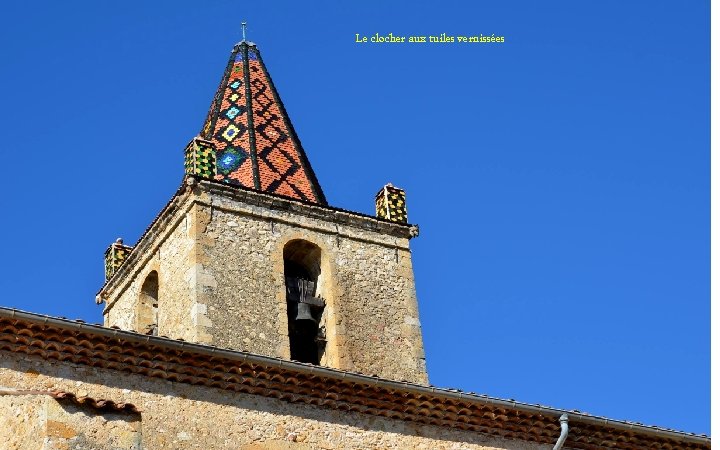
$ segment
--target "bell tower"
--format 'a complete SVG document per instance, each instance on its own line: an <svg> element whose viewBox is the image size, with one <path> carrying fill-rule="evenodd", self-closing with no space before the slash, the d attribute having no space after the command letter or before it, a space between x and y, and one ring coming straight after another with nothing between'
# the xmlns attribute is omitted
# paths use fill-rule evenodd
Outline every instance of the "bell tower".
<svg viewBox="0 0 720 450"><path fill-rule="evenodd" d="M255 44L244 40L235 45L201 131L185 148L185 176L180 187L133 248L116 241L106 252L106 281L95 299L103 305L105 325L199 343L393 379L425 384L427 379L409 243L418 233L418 226L408 225L404 191L388 184L375 197L377 216L370 216L329 206Z"/></svg>

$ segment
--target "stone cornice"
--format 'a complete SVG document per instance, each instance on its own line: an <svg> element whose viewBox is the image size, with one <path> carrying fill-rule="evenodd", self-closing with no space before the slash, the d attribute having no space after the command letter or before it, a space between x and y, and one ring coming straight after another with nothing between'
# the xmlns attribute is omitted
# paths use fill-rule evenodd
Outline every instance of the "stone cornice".
<svg viewBox="0 0 720 450"><path fill-rule="evenodd" d="M315 204L255 191L248 188L192 177L187 177L170 200L141 236L126 260L104 284L96 296L96 303L100 304L112 295L115 299L130 283L155 251L177 226L183 218L184 214L196 203L220 208L224 205L217 205L210 201L202 200L205 194L241 204L276 212L290 212L294 215L322 221L339 226L348 227L399 239L411 239L419 234L417 225L399 224L375 217L322 205ZM340 237L358 239L350 235L336 231ZM110 303L105 306L105 313L114 305Z"/></svg>
<svg viewBox="0 0 720 450"><path fill-rule="evenodd" d="M267 194L240 186L230 185L219 182L201 179L194 181L201 190L214 194L222 195L233 200L247 204L266 208L271 210L291 212L308 218L324 220L334 224L347 226L395 237L410 239L419 235L418 225L396 223L377 217L325 205L320 205L280 196Z"/></svg>

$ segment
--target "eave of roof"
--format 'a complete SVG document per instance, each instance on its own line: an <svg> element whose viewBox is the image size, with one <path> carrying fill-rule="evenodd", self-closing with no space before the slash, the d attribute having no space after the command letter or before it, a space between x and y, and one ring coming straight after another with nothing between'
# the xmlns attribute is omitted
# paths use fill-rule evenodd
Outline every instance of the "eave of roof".
<svg viewBox="0 0 720 450"><path fill-rule="evenodd" d="M570 418L571 432L566 444L567 448L590 449L612 448L625 449L710 449L710 437L587 414L458 391L389 380L238 351L114 329L6 308L0 308L0 350L24 353L50 359L122 371L179 382L196 384L324 407L485 433L506 438L553 444L559 432L558 417L565 412Z"/></svg>
<svg viewBox="0 0 720 450"><path fill-rule="evenodd" d="M81 406L85 406L102 411L107 411L139 414L141 411L136 408L133 404L120 402L120 403L105 399L97 399L86 396L78 396L70 392L61 390L29 390L7 389L0 388L0 396L9 395L25 396L26 395L44 395L49 396L59 401L64 401Z"/></svg>

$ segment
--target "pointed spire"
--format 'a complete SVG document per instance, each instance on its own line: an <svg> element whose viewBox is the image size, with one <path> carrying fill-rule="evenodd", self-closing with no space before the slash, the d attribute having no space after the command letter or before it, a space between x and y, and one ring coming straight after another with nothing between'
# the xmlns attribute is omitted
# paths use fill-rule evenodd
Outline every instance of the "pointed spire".
<svg viewBox="0 0 720 450"><path fill-rule="evenodd" d="M320 204L327 204L323 193L255 44L245 41L245 22L243 22L243 40L234 46L219 88L215 96L200 136L214 144L216 152L217 174L214 179L270 193Z"/></svg>

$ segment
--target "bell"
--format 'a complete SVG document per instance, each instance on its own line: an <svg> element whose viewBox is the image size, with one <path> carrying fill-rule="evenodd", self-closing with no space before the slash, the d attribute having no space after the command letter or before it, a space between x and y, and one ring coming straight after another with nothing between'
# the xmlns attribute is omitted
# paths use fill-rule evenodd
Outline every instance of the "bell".
<svg viewBox="0 0 720 450"><path fill-rule="evenodd" d="M297 312L294 319L296 322L305 321L310 321L314 324L317 324L317 320L313 317L311 313L310 306L306 303L296 303L297 307Z"/></svg>

